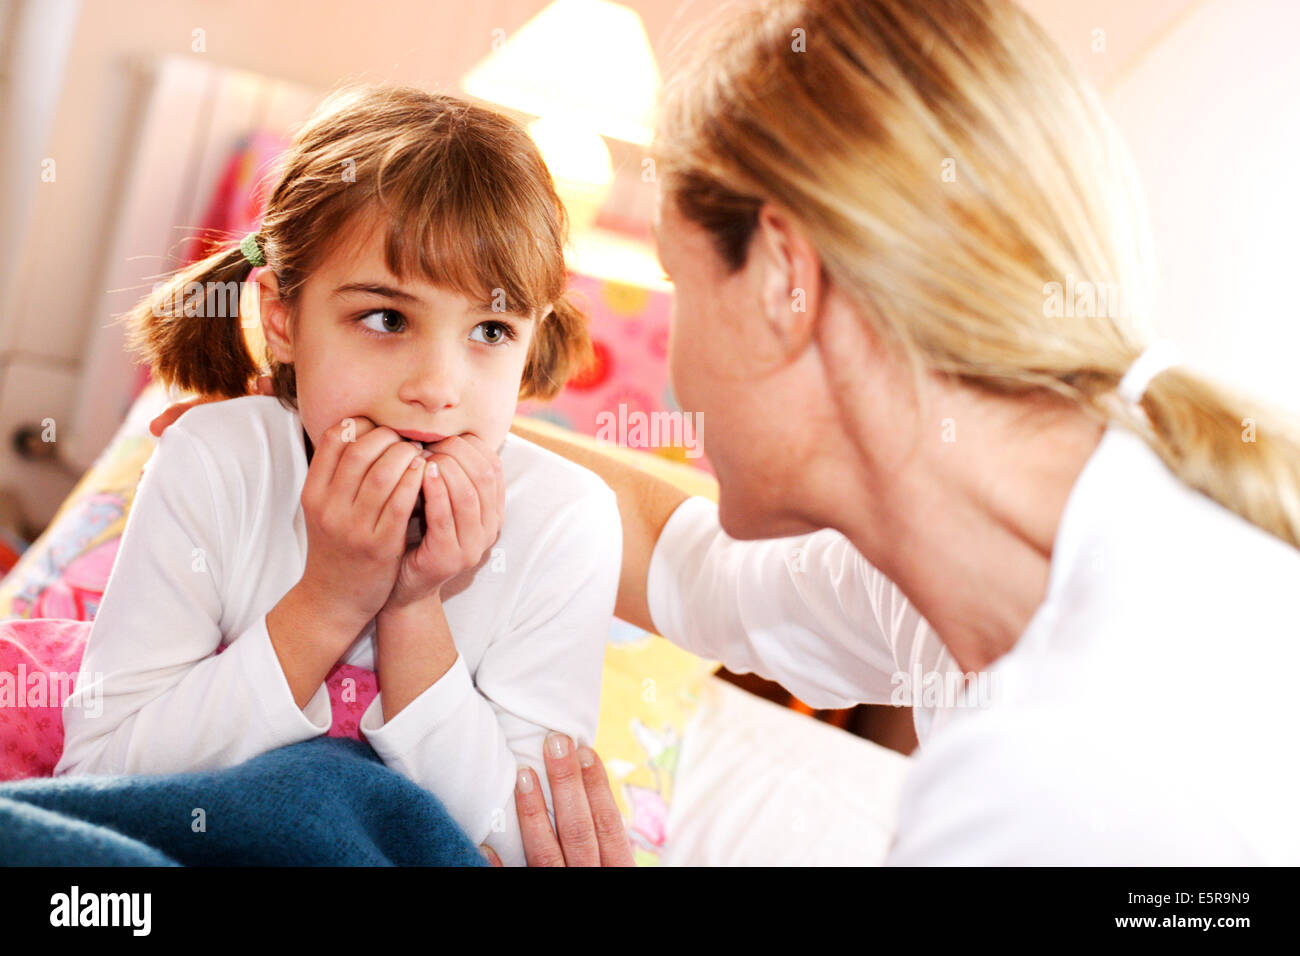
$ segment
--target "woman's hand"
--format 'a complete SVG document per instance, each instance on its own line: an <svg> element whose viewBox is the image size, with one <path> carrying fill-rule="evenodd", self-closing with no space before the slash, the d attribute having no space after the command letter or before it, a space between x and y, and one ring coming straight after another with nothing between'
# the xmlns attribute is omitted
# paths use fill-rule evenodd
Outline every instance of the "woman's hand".
<svg viewBox="0 0 1300 956"><path fill-rule="evenodd" d="M432 453L423 480L425 532L419 543L405 553L384 610L401 609L437 593L446 582L478 564L491 546L498 540L503 521L505 486L503 467L498 455L475 435L465 434L444 439L425 450Z"/></svg>
<svg viewBox="0 0 1300 956"><path fill-rule="evenodd" d="M531 768L522 768L515 792L516 806L528 866L635 866L633 853L603 765L593 749L583 746L576 751L567 735L553 733L548 736L544 751L559 837L551 825L542 790ZM486 845L481 848L492 866L502 865L495 853Z"/></svg>
<svg viewBox="0 0 1300 956"><path fill-rule="evenodd" d="M173 404L151 421L150 430L155 437L161 437L162 432L179 418L183 413L199 404L225 400L226 396L202 396L185 402ZM257 394L266 395L274 395L271 376L264 376L257 378Z"/></svg>

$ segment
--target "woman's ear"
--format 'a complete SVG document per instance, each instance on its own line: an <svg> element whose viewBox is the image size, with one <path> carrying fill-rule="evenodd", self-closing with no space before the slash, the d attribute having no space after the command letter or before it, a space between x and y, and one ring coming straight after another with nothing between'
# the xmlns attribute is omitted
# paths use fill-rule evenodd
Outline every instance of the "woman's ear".
<svg viewBox="0 0 1300 956"><path fill-rule="evenodd" d="M751 257L756 251L761 268L761 293L767 322L789 356L797 355L810 344L822 294L822 271L820 258L797 222L783 210L769 204L761 208L758 220L758 234L751 248Z"/></svg>
<svg viewBox="0 0 1300 956"><path fill-rule="evenodd" d="M279 295L278 279L270 268L264 268L258 273L259 310L264 337L273 357L282 364L291 364L293 360L293 347L289 324L289 310Z"/></svg>

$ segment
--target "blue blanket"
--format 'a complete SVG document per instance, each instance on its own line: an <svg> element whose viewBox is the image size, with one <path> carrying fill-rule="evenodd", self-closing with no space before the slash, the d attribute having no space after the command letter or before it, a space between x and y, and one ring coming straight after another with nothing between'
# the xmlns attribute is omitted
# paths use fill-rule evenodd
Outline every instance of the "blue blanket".
<svg viewBox="0 0 1300 956"><path fill-rule="evenodd" d="M238 766L222 770L160 775L120 776L76 776L23 780L0 785L0 864L60 866L75 865L185 866L486 865L477 847L447 813L437 797L383 764L369 745L352 739L322 737L262 754Z"/></svg>

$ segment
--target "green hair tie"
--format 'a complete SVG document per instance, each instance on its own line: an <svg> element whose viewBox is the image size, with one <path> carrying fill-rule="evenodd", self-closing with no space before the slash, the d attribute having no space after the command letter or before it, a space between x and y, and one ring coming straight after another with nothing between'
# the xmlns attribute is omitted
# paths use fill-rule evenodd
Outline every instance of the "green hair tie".
<svg viewBox="0 0 1300 956"><path fill-rule="evenodd" d="M239 248L247 261L256 267L264 266L266 261L259 244L259 237L257 233L251 233L242 240Z"/></svg>

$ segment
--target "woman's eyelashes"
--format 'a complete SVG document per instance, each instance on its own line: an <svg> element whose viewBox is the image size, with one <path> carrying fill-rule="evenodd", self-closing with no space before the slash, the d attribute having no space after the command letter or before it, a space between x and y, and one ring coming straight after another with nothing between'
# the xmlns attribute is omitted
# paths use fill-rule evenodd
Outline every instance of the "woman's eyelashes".
<svg viewBox="0 0 1300 956"><path fill-rule="evenodd" d="M403 314L393 309L381 309L370 311L359 316L356 320L365 333L386 338L406 330L409 322ZM491 346L499 346L517 338L517 330L508 323L497 320L487 320L476 325L471 333L471 340ZM481 335L476 335L480 330L484 330Z"/></svg>

